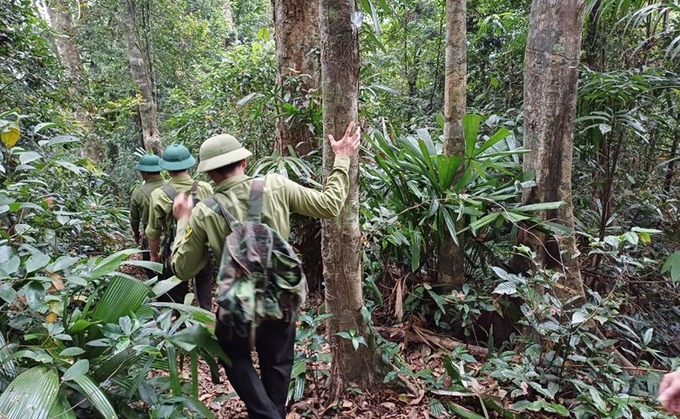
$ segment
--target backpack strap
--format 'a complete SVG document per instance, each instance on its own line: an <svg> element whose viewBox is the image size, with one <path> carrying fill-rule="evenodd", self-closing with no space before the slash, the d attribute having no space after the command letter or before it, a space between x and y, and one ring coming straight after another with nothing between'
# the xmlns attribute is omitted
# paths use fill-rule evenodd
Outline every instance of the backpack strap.
<svg viewBox="0 0 680 419"><path fill-rule="evenodd" d="M215 195L214 195L202 201L206 206L218 214L221 214L227 221L229 225L231 230L233 231L239 223L227 209L217 200Z"/></svg>
<svg viewBox="0 0 680 419"><path fill-rule="evenodd" d="M140 187L140 189L146 197L148 201L151 197L151 191L147 190L149 189L145 187L148 185L146 183Z"/></svg>
<svg viewBox="0 0 680 419"><path fill-rule="evenodd" d="M199 183L198 181L194 181L191 188L191 195L194 205L198 203L199 202L197 194L198 184Z"/></svg>
<svg viewBox="0 0 680 419"><path fill-rule="evenodd" d="M263 203L263 192L265 180L264 178L255 178L252 183L251 187L248 212L247 216L247 220L255 222L261 222L261 215Z"/></svg>
<svg viewBox="0 0 680 419"><path fill-rule="evenodd" d="M162 191L170 198L170 200L174 202L174 200L178 194L177 190L173 188L170 184L167 183L161 187Z"/></svg>

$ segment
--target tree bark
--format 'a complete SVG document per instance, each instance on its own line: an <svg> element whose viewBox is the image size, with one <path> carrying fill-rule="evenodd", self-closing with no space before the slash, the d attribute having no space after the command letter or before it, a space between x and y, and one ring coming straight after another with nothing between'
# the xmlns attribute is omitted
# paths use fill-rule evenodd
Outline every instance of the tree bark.
<svg viewBox="0 0 680 419"><path fill-rule="evenodd" d="M361 344L355 351L351 340L338 336L338 332L348 332L365 339L367 344L372 347L368 326L362 315L363 299L360 242L359 209L358 155L351 157L349 195L338 219L322 220L322 249L326 287L326 308L332 315L328 322L328 330L332 359L330 381L330 400L336 400L344 391L350 381L365 389L376 381L375 372L378 366L371 348ZM320 0L319 11L321 42L322 95L323 113L323 138L327 139L329 134L341 139L349 122L356 121L358 113L358 87L359 65L358 30L349 19L355 10L354 0ZM325 140L323 146L323 165L326 176L330 171L335 158L329 143Z"/></svg>
<svg viewBox="0 0 680 419"><path fill-rule="evenodd" d="M83 102L89 95L88 79L81 58L80 52L75 42L75 30L68 0L54 0L49 3L48 12L51 25L55 32L55 43L59 59L63 67L68 84L68 92L72 99L74 118L84 131L85 141L81 147L81 156L89 158L96 162L101 160L102 146L93 136L93 128L89 115Z"/></svg>
<svg viewBox="0 0 680 419"><path fill-rule="evenodd" d="M277 82L281 88L281 95L290 103L299 108L309 107L315 105L305 99L318 88L319 78L319 66L317 50L319 46L319 0L273 0L278 75ZM283 155L289 155L288 149L290 145L295 150L297 155L303 155L316 148L313 142L314 134L308 125L309 121L302 117L287 118L285 115L278 118L276 123L275 149ZM296 76L300 79L295 81Z"/></svg>
<svg viewBox="0 0 680 419"><path fill-rule="evenodd" d="M575 237L573 233L574 224L571 181L573 150L573 120L575 115L578 81L578 71L584 15L583 10L584 0L534 0L531 7L530 26L526 48L524 82L524 146L531 151L524 158L524 170L535 172L536 187L524 191L523 200L526 204L556 201L566 202L559 209L543 212L542 217L547 220L560 222L573 232L561 236L551 235L535 231L524 231L520 236L520 241L532 248L536 252L539 263L545 268L561 270L565 273L564 288L555 288L564 299L577 295L584 296L579 267Z"/></svg>
<svg viewBox="0 0 680 419"><path fill-rule="evenodd" d="M231 6L231 1L229 0L224 0L224 13L225 25L226 23L228 31L233 31L234 29L234 21Z"/></svg>
<svg viewBox="0 0 680 419"><path fill-rule="evenodd" d="M128 54L132 76L141 96L141 101L139 105L139 114L141 123L143 144L147 151L153 151L158 155L162 155L162 144L157 121L157 110L154 95L154 85L152 76L149 68L149 64L145 60L146 56L142 49L142 45L136 20L136 10L134 0L121 0L122 20L125 28L127 43Z"/></svg>
<svg viewBox="0 0 680 419"><path fill-rule="evenodd" d="M446 0L446 47L445 51L444 132L444 153L448 156L465 156L465 139L462 119L466 112L466 77L467 71L466 38L466 0ZM463 235L458 235L458 245L456 245L448 234L444 234L442 240L439 251L438 272L438 282L446 289L461 289L465 281L464 270L464 242ZM457 176L462 175L465 166L461 164Z"/></svg>

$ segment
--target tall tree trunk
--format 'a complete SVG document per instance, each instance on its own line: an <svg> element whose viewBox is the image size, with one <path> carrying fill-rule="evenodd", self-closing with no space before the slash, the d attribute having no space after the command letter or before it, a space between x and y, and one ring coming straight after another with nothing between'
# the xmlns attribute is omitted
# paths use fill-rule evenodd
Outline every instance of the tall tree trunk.
<svg viewBox="0 0 680 419"><path fill-rule="evenodd" d="M467 66L466 43L466 0L446 0L446 16L447 22L446 31L445 68L444 112L445 121L444 130L444 153L448 156L465 156L465 139L462 119L466 112L466 82ZM461 289L465 281L464 270L464 243L462 234L458 236L458 246L454 243L448 234L443 234L442 241L439 251L438 273L438 282L446 289ZM464 165L460 166L458 177L464 170Z"/></svg>
<svg viewBox="0 0 680 419"><path fill-rule="evenodd" d="M574 225L571 182L573 150L573 120L575 115L578 79L578 71L584 15L583 10L584 0L534 0L531 7L530 26L526 48L524 80L524 146L531 151L524 158L524 170L535 172L536 186L524 192L523 201L528 204L555 201L566 202L559 209L543 212L542 217L547 220L556 220L572 230ZM535 231L521 233L521 239L536 252L539 263L546 268L563 270L565 277L564 288L556 288L564 298L584 294L578 263L575 237L573 232L562 236L549 235Z"/></svg>
<svg viewBox="0 0 680 419"><path fill-rule="evenodd" d="M101 160L102 146L93 136L92 124L85 106L83 104L84 99L89 96L88 78L81 60L80 52L75 42L75 30L68 0L52 0L49 5L48 10L51 25L56 33L55 42L59 59L64 69L68 85L68 91L72 100L75 121L84 129L85 141L81 147L81 156L90 158L97 163Z"/></svg>
<svg viewBox="0 0 680 419"><path fill-rule="evenodd" d="M377 366L371 348L360 344L356 350L349 339L338 336L338 332L348 332L363 338L372 346L367 325L361 311L363 304L360 242L359 207L358 155L352 156L349 174L350 182L349 195L341 214L337 219L322 221L322 249L326 287L326 304L328 312L332 315L327 324L332 356L330 383L331 401L345 391L348 382L353 382L365 388L376 380L374 372ZM350 18L355 11L354 0L320 0L319 17L320 22L323 120L323 163L325 175L330 172L335 158L327 138L330 133L336 138L341 138L348 123L357 119L358 111L358 87L359 65L358 30Z"/></svg>
<svg viewBox="0 0 680 419"><path fill-rule="evenodd" d="M291 99L304 97L317 89L319 81L319 68L318 55L314 52L319 46L319 0L273 0L278 75L277 80L283 96ZM313 142L313 134L304 118L297 117L288 119L285 115L277 119L276 126L275 149L283 155L288 155L288 146L295 148L298 155L305 154L315 148ZM305 104L303 100L299 100L294 105L298 107L315 106L311 103ZM300 77L298 83L290 78Z"/></svg>
<svg viewBox="0 0 680 419"><path fill-rule="evenodd" d="M225 25L226 23L228 31L233 31L234 29L234 21L231 6L231 1L229 0L224 0L224 15Z"/></svg>
<svg viewBox="0 0 680 419"><path fill-rule="evenodd" d="M143 144L145 149L149 151L153 150L158 155L162 155L162 144L157 121L157 111L154 93L154 85L152 75L149 69L149 65L145 60L146 54L143 52L142 45L136 20L136 10L134 0L121 0L122 19L126 33L128 54L132 76L140 93L142 100L139 106L139 114L141 123Z"/></svg>

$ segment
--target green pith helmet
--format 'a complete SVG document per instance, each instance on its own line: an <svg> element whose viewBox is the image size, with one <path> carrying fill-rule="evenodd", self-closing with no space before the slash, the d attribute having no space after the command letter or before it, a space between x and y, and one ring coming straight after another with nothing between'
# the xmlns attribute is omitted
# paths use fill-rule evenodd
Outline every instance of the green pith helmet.
<svg viewBox="0 0 680 419"><path fill-rule="evenodd" d="M197 171L204 172L212 170L243 160L252 155L235 137L227 134L221 134L207 139L201 146L199 155L200 161Z"/></svg>
<svg viewBox="0 0 680 419"><path fill-rule="evenodd" d="M136 170L141 172L158 173L162 171L161 167L159 165L160 158L155 155L149 154L142 156L139 160L137 165L135 168Z"/></svg>
<svg viewBox="0 0 680 419"><path fill-rule="evenodd" d="M194 166L196 162L196 160L185 146L176 143L167 147L164 151L163 156L159 161L159 165L162 169L170 171L180 171L188 169Z"/></svg>

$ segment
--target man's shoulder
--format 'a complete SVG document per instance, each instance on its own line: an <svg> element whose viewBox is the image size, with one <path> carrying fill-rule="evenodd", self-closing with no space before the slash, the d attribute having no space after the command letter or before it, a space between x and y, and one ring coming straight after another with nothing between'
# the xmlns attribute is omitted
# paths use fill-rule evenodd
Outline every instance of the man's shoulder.
<svg viewBox="0 0 680 419"><path fill-rule="evenodd" d="M295 183L286 177L277 173L268 174L264 177L265 181L265 189L270 191L280 189ZM258 179L257 177L253 179Z"/></svg>

